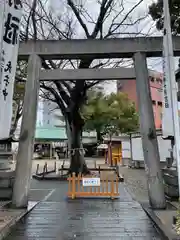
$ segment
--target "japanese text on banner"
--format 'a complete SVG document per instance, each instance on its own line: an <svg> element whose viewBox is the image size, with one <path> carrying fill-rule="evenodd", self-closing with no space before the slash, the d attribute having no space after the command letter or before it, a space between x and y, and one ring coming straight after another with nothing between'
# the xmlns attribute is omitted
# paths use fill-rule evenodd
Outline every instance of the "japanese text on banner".
<svg viewBox="0 0 180 240"><path fill-rule="evenodd" d="M1 106L0 111L0 139L7 138L9 137L10 130L11 126L12 112L13 97L14 83L16 70L18 51L19 46L18 41L20 29L20 22L22 14L22 6L20 1L7 0L6 3L2 21L4 25L2 41L1 57L0 68L1 72L0 85L0 102Z"/></svg>

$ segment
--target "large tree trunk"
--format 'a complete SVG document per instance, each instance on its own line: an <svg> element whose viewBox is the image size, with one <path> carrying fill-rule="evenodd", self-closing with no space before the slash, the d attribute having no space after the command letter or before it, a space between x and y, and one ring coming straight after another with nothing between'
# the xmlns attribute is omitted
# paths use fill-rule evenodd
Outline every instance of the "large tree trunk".
<svg viewBox="0 0 180 240"><path fill-rule="evenodd" d="M77 125L73 125L75 124L71 125L71 149L70 173L76 173L77 176L79 173L88 174L89 172L86 163L85 164L84 153L82 143L82 128L81 128Z"/></svg>
<svg viewBox="0 0 180 240"><path fill-rule="evenodd" d="M67 147L68 147L67 152L67 157L69 157L71 152L71 146L72 138L71 129L68 121L66 119L66 133L68 142Z"/></svg>
<svg viewBox="0 0 180 240"><path fill-rule="evenodd" d="M17 128L18 122L20 118L20 117L18 114L16 117L15 115L15 119L11 127L10 133L10 137L11 135L13 137Z"/></svg>
<svg viewBox="0 0 180 240"><path fill-rule="evenodd" d="M96 131L97 135L97 143L99 144L103 142L103 140L101 132L98 128Z"/></svg>
<svg viewBox="0 0 180 240"><path fill-rule="evenodd" d="M14 116L15 118L14 122L12 124L10 132L10 136L12 136L13 137L15 132L17 128L18 122L22 115L22 110L23 102L22 101L18 101L17 103L18 105L16 115Z"/></svg>

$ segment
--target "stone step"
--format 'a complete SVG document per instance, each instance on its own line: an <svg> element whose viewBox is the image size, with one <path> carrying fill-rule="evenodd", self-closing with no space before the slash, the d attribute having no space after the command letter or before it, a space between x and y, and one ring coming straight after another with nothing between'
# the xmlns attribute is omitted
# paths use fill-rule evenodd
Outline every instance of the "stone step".
<svg viewBox="0 0 180 240"><path fill-rule="evenodd" d="M15 171L10 170L12 171L0 171L0 180L1 178L6 179L4 178L8 179L7 178L15 177Z"/></svg>

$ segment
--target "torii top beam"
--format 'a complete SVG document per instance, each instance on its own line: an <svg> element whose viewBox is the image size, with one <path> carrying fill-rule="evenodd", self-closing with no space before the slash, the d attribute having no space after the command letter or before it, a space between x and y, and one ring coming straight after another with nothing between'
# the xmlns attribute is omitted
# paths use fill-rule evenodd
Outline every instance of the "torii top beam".
<svg viewBox="0 0 180 240"><path fill-rule="evenodd" d="M142 52L146 53L147 57L162 57L162 37L140 37L138 38L121 38L100 40L98 39L90 39L84 40L80 39L70 40L47 40L29 41L26 43L20 43L19 52L19 59L26 60L28 56L34 53L47 59L73 59L92 58L96 59L105 58L131 58L135 52ZM173 39L174 56L180 56L180 37L174 36Z"/></svg>

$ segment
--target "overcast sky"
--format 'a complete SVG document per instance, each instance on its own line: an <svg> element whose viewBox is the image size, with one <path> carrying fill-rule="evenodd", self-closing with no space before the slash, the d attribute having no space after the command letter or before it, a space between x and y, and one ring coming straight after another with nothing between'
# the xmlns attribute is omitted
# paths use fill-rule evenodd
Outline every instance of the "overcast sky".
<svg viewBox="0 0 180 240"><path fill-rule="evenodd" d="M155 24L152 20L150 16L134 26L128 27L128 29L121 28L121 31L128 32L144 32L142 33L147 34L150 36L158 36L162 35L162 33L156 30ZM81 4L87 9L88 13L93 19L97 19L97 18L99 11L99 4L97 4L97 0L74 0L77 4ZM135 20L140 18L148 13L148 9L149 5L154 1L152 0L144 0L141 4L141 5L136 8L131 15L132 20ZM50 5L57 13L60 12L66 14L68 10L67 9L67 0L49 0ZM162 72L162 59L160 58L152 58L147 60L148 66L148 68L158 71ZM125 15L139 0L124 0L124 10L121 15L119 19L119 22ZM76 38L84 38L84 30L78 25L77 24L75 28L76 30ZM116 91L116 84L117 83L113 82L111 84L105 85L106 92L109 92ZM108 28L111 23L113 18L113 14L111 14L106 21L104 25L104 32L107 32ZM116 8L117 11L122 9L120 5L117 4L120 4L122 0L117 0L116 3L117 3ZM88 30L91 32L93 28L93 24L86 23L88 26ZM176 69L178 64L178 60L176 57L175 62L175 67ZM128 37L128 35L122 35L119 37ZM62 6L57 8L60 4L61 1ZM64 6L63 4L64 1Z"/></svg>
<svg viewBox="0 0 180 240"><path fill-rule="evenodd" d="M150 17L150 19L149 19L148 20L148 25L146 20L144 25L144 23L143 23L138 26L140 29L143 25L143 31L146 32L151 28L152 28L150 36L161 36L162 34L162 33L156 30L155 24ZM161 72L162 72L162 58L148 58L147 60L148 68ZM106 93L108 94L112 92L116 92L116 81L115 81L111 83L106 83L106 85L104 87ZM141 6L139 10L138 8L138 12L144 11L145 12L149 11L148 10L148 6L155 1L149 0L144 0L143 4ZM177 58L174 58L175 69L179 68L178 67L178 62L179 58L175 57ZM137 0L129 0L131 1L126 1L132 3L136 3L139 1ZM136 12L135 16L137 14ZM137 28L136 30L138 31Z"/></svg>

